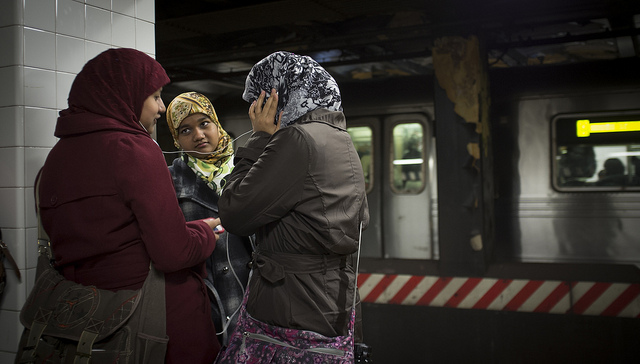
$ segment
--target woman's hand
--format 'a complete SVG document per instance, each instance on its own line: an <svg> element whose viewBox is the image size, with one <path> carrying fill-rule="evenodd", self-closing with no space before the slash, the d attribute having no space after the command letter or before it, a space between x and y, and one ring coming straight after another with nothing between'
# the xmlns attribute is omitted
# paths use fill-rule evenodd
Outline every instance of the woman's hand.
<svg viewBox="0 0 640 364"><path fill-rule="evenodd" d="M264 104L264 100L266 96L266 92L263 89L258 99L251 104L248 113L252 124L253 132L263 131L271 135L272 135L279 129L282 116L282 111L280 114L276 123L274 123L277 110L278 100L278 96L275 89L271 89L271 95Z"/></svg>
<svg viewBox="0 0 640 364"><path fill-rule="evenodd" d="M219 233L215 231L215 229L216 227L221 224L220 219L218 218L209 218L202 220L203 221L217 234Z"/></svg>

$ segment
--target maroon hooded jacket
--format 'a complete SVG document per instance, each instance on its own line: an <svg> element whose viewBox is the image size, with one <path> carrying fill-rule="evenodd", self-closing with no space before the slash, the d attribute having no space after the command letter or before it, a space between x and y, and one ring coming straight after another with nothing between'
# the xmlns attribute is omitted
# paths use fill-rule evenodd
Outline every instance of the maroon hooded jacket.
<svg viewBox="0 0 640 364"><path fill-rule="evenodd" d="M101 54L86 64L73 83L69 97L69 108L60 113L55 132L60 139L50 152L41 171L40 196L41 221L51 240L57 266L67 279L108 290L137 289L143 285L151 260L157 269L165 273L168 345L167 363L211 363L219 350L211 317L206 289L201 277L205 274L203 262L214 250L216 237L206 223L199 221L186 223L177 201L166 162L158 146L138 121L145 98L170 81L162 67L154 60L143 53L130 49L112 49Z"/></svg>

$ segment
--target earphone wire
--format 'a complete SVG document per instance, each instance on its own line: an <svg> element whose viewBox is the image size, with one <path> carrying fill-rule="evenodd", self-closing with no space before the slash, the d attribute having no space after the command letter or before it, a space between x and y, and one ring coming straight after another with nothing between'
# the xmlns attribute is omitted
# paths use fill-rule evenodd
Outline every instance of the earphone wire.
<svg viewBox="0 0 640 364"><path fill-rule="evenodd" d="M205 153L193 150L184 150L170 151L166 151L162 150L163 155L164 154L172 154L187 153L204 154L208 154L210 153ZM237 140L246 135L254 131L252 129L243 133L231 141L233 143Z"/></svg>
<svg viewBox="0 0 640 364"><path fill-rule="evenodd" d="M244 296L246 290L242 284L241 280L237 275L234 268L230 258L229 247L229 232L225 234L226 242L226 248L227 262L229 263L229 267L232 273L240 287L242 291ZM221 331L215 334L218 335L224 334L227 330L233 319L238 313L241 307L240 303L235 310L229 317L226 323L223 323L223 327ZM221 317L221 321L225 318Z"/></svg>

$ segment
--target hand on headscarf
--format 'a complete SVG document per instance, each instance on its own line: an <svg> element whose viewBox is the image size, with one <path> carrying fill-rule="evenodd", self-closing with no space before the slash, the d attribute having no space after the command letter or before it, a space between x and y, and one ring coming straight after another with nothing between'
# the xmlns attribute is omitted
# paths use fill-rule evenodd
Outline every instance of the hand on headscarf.
<svg viewBox="0 0 640 364"><path fill-rule="evenodd" d="M273 135L280 127L282 115L281 111L277 121L278 122L274 122L277 111L278 100L278 96L275 89L272 89L270 96L264 104L264 99L266 96L266 91L261 91L260 95L257 100L252 103L249 109L249 115L252 124L253 132L263 131L271 135Z"/></svg>

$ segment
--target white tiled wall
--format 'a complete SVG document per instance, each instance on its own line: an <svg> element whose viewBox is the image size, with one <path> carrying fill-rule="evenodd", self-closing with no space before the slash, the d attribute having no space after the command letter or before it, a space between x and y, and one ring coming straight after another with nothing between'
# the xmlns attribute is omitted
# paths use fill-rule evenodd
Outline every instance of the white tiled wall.
<svg viewBox="0 0 640 364"><path fill-rule="evenodd" d="M53 133L58 112L66 107L68 93L75 76L87 61L108 48L117 47L135 48L155 56L155 0L2 0L0 15L0 43L3 47L0 57L0 225L4 240L19 265L22 278L18 280L13 271L9 269L5 291L0 300L0 364L12 363L22 327L19 321L19 312L33 283L37 258L36 243L37 235L33 193L34 179L52 146L57 142Z"/></svg>

